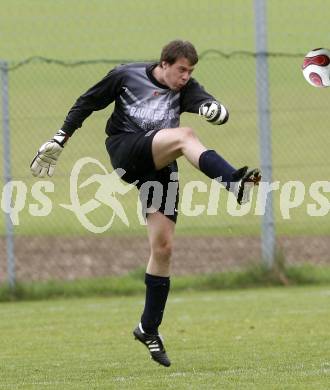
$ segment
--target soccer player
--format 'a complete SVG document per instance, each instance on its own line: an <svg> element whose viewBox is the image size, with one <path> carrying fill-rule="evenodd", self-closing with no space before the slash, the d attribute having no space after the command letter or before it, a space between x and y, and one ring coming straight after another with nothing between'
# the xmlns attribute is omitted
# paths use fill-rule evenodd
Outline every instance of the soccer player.
<svg viewBox="0 0 330 390"><path fill-rule="evenodd" d="M260 170L246 167L236 169L232 166L214 150L209 150L199 140L194 130L189 127L180 127L179 121L181 112L197 113L213 125L223 125L228 119L228 110L215 98L206 91L191 75L198 61L198 55L193 45L187 41L175 40L168 43L162 50L159 62L153 63L131 63L118 66L113 69L100 81L79 97L68 113L63 125L53 138L41 146L31 164L32 175L40 177L52 176L59 156L70 137L93 111L100 110L115 102L114 110L106 125L106 148L109 154L113 168L124 168L125 174L121 177L124 181L135 184L140 190L140 197L146 217L148 234L150 245L150 256L145 275L146 293L144 309L139 324L133 331L134 337L147 347L153 360L164 366L171 364L164 347L163 341L158 332L161 323L170 287L170 262L175 225L177 218L178 193L177 160L182 155L195 167L211 178L221 181L226 188L234 193L239 204L248 201L251 188L261 180ZM143 184L150 182L161 184L152 188ZM158 202L153 201L158 195Z"/></svg>

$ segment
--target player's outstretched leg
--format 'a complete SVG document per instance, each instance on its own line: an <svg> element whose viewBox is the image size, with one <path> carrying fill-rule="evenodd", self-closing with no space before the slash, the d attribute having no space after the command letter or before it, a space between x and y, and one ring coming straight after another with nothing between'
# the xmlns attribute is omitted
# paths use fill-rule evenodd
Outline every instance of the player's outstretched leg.
<svg viewBox="0 0 330 390"><path fill-rule="evenodd" d="M235 194L238 203L241 204L248 202L250 198L250 193L253 186L258 184L261 179L260 171L257 169L248 170L248 166L237 169L232 166L218 153L214 150L207 149L199 140L192 128L183 127L175 129L164 129L157 132L153 138L152 147L154 162L157 169L161 168L182 155L194 166L200 170L211 179L221 180L222 184L229 190Z"/></svg>
<svg viewBox="0 0 330 390"><path fill-rule="evenodd" d="M205 150L199 157L199 169L205 174L212 179L221 180L222 184L235 195L237 201L240 205L249 202L251 191L255 185L258 185L261 179L261 174L259 169L250 169L246 166L239 169L235 169L214 150Z"/></svg>
<svg viewBox="0 0 330 390"><path fill-rule="evenodd" d="M148 348L151 358L158 363L166 367L170 367L171 363L166 353L163 343L162 337L158 334L148 334L144 332L140 323L134 330L133 333L134 337Z"/></svg>

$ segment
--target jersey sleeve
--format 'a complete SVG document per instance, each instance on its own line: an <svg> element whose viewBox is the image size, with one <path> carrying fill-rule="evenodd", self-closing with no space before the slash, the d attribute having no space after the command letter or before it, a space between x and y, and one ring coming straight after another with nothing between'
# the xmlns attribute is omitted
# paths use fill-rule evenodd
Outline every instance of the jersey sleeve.
<svg viewBox="0 0 330 390"><path fill-rule="evenodd" d="M80 128L84 120L94 111L102 110L113 102L120 91L123 80L123 73L120 67L116 67L109 72L105 77L89 89L77 99L75 103L69 111L61 128L65 132L70 135L72 135L76 129Z"/></svg>
<svg viewBox="0 0 330 390"><path fill-rule="evenodd" d="M197 113L199 112L199 108L202 103L209 101L217 100L210 94L205 90L203 86L198 83L195 79L191 78L190 80L184 88L181 93L180 100L181 98L180 105L180 113L184 112Z"/></svg>

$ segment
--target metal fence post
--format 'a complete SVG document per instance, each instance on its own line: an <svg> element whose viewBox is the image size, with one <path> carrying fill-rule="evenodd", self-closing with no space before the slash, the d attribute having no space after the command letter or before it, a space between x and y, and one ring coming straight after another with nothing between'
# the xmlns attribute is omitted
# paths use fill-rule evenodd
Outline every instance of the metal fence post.
<svg viewBox="0 0 330 390"><path fill-rule="evenodd" d="M9 88L8 65L6 61L0 59L1 83L2 109L3 144L4 184L5 185L11 181L11 155L10 144L9 99ZM15 273L14 238L14 231L12 222L9 214L5 212L5 227L6 243L7 265L8 283L12 289L15 285L16 278ZM7 195L6 191L3 191L4 202L7 204L11 202L11 200Z"/></svg>
<svg viewBox="0 0 330 390"><path fill-rule="evenodd" d="M272 153L270 115L269 88L268 66L267 53L267 7L266 9L267 0L254 0L255 16L255 30L256 52L256 87L258 107L258 112L260 139L260 150L261 168L264 181L272 183ZM262 221L261 245L263 262L268 268L272 267L275 256L275 231L273 211L273 198L271 192L267 194L265 214Z"/></svg>

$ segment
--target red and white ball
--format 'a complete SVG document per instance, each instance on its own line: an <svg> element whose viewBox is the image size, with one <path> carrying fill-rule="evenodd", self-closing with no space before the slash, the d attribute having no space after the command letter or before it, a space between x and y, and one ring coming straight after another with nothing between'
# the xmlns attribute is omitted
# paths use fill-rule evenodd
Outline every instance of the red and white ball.
<svg viewBox="0 0 330 390"><path fill-rule="evenodd" d="M322 48L318 48L313 50L306 54L302 67L303 74L308 83L315 87L330 87L330 50Z"/></svg>

